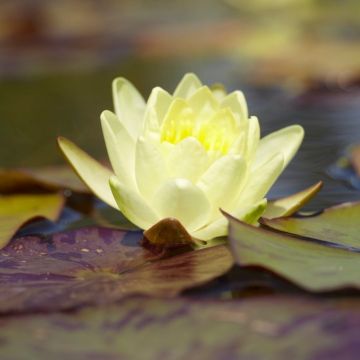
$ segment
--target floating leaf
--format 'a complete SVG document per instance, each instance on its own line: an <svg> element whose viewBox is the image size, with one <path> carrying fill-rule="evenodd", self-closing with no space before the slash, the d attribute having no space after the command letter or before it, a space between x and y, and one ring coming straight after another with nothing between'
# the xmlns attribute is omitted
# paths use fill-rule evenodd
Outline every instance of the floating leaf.
<svg viewBox="0 0 360 360"><path fill-rule="evenodd" d="M360 202L356 203L348 203L326 209L321 213L313 216L295 217L285 217L274 219L261 219L261 223L271 228L284 232L335 243L347 246L356 247L360 248Z"/></svg>
<svg viewBox="0 0 360 360"><path fill-rule="evenodd" d="M319 192L322 187L323 183L321 181L302 191L289 196L272 201L268 202L267 207L263 215L264 218L274 218L282 216L289 216L293 214L304 206L308 202Z"/></svg>
<svg viewBox="0 0 360 360"><path fill-rule="evenodd" d="M265 229L248 225L228 215L230 225L229 238L233 254L238 264L243 266L248 265L260 266L272 271L308 290L317 291L329 291L337 289L351 287L360 288L360 255L357 253L309 241L302 240L294 236L290 236L284 233L278 233Z"/></svg>
<svg viewBox="0 0 360 360"><path fill-rule="evenodd" d="M49 220L55 221L58 217L64 205L64 199L62 195L58 194L43 195L39 194L40 195L9 195L0 197L0 249L6 246L20 227L34 218L45 218Z"/></svg>
<svg viewBox="0 0 360 360"><path fill-rule="evenodd" d="M89 191L83 184L69 167L65 166L53 166L51 167L29 169L0 169L0 193L5 194L16 193L47 191L57 191L63 189L67 189L81 193L89 193Z"/></svg>
<svg viewBox="0 0 360 360"><path fill-rule="evenodd" d="M166 258L162 258L139 245L143 232L126 232L112 229L92 227L57 234L44 238L33 236L18 238L0 252L0 312L39 310L43 311L65 309L93 303L109 303L130 294L146 294L168 296L174 296L186 288L205 283L225 273L233 264L232 256L224 245L195 251L190 251Z"/></svg>
<svg viewBox="0 0 360 360"><path fill-rule="evenodd" d="M24 353L28 359L50 359L54 360L73 359L81 360L90 359L147 359L204 359L208 360L229 359L305 360L314 359L330 359L335 360L356 359L359 353L359 344L358 331L360 323L359 300L330 300L298 299L291 297L268 296L229 302L219 301L192 301L185 299L157 299L134 297L124 299L120 303L102 307L93 307L74 312L62 312L50 314L32 314L2 317L0 331L2 359L24 360Z"/></svg>

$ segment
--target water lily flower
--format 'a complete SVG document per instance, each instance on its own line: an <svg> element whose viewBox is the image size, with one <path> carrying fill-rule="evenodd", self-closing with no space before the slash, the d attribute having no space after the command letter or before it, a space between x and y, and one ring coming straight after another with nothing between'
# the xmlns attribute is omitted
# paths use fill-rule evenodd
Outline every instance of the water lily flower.
<svg viewBox="0 0 360 360"><path fill-rule="evenodd" d="M219 89L211 90L208 86L204 86L194 74L185 74L172 95L159 87L153 89L147 102L130 82L123 78L116 78L113 83L113 96L115 112L105 111L101 114L102 129L113 172L101 165L71 142L63 138L58 139L61 149L79 175L98 197L121 212L133 223L146 230L164 218L176 218L194 238L206 240L227 234L227 221L220 209L248 223L255 223L266 208L266 194L297 151L302 141L304 133L302 126L293 125L272 133L260 139L259 120L254 116L249 117L246 99L241 91L235 91L228 94Z"/></svg>

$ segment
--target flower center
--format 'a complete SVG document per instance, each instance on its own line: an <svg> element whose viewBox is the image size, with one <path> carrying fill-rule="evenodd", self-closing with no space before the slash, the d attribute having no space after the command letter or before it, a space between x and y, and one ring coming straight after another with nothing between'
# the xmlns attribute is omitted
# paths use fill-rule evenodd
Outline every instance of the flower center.
<svg viewBox="0 0 360 360"><path fill-rule="evenodd" d="M236 120L234 116L229 108L220 108L215 111L204 108L202 112L197 113L189 106L184 102L177 102L175 101L165 117L161 127L161 141L176 144L184 139L188 137L195 137L203 146L209 152L219 152L222 154L227 154L236 137L238 136L238 128Z"/></svg>

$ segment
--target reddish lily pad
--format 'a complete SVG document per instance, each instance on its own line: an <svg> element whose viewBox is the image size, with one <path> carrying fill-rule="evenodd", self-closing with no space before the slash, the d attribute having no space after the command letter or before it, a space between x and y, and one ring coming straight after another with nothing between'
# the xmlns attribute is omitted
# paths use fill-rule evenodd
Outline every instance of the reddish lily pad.
<svg viewBox="0 0 360 360"><path fill-rule="evenodd" d="M31 192L50 192L66 189L81 193L90 193L86 186L82 183L70 168L66 166L51 166L53 167L48 167L32 169L0 169L0 193L5 194Z"/></svg>
<svg viewBox="0 0 360 360"><path fill-rule="evenodd" d="M216 360L220 359L285 360L291 359L304 360L333 360L356 359L359 353L360 345L358 334L360 323L360 300L320 300L273 296L228 302L214 301L192 301L185 299L156 299L136 297L124 299L117 304L104 307L92 307L69 313L37 314L22 316L8 316L1 319L0 336L0 349L3 359L24 360L24 353L28 359L50 359L54 360L73 359L80 360L91 359L96 360L135 359L158 360L193 359Z"/></svg>
<svg viewBox="0 0 360 360"><path fill-rule="evenodd" d="M272 271L305 289L313 291L330 291L342 288L360 288L360 254L343 249L327 246L323 244L305 240L282 233L248 225L228 215L229 221L229 239L236 262L241 266L260 266Z"/></svg>
<svg viewBox="0 0 360 360"><path fill-rule="evenodd" d="M45 218L54 222L59 216L64 204L64 197L59 194L55 194L45 195L39 194L37 195L16 195L0 196L0 249L6 246L17 231L26 223L37 218Z"/></svg>
<svg viewBox="0 0 360 360"><path fill-rule="evenodd" d="M329 208L320 213L313 216L293 217L283 217L275 219L261 219L261 223L272 229L305 237L312 238L335 243L347 246L360 248L360 202L355 203L349 203Z"/></svg>
<svg viewBox="0 0 360 360"><path fill-rule="evenodd" d="M16 239L7 247L0 252L0 312L4 313L20 311L41 311L67 309L88 304L110 303L130 294L143 294L173 296L188 288L205 283L225 273L233 264L232 256L224 245L201 250L187 252L177 255L163 258L138 245L142 237L142 232L128 232L112 229L92 227L56 234L46 238L34 237L23 237Z"/></svg>

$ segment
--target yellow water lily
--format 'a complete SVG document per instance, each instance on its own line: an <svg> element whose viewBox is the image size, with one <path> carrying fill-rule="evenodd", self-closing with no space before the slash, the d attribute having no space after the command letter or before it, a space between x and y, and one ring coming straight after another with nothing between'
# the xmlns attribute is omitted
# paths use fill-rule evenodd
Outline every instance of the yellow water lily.
<svg viewBox="0 0 360 360"><path fill-rule="evenodd" d="M249 115L246 101L241 91L235 91L228 94L221 90L212 90L206 86L193 74L185 74L172 95L159 87L153 89L147 102L130 82L123 78L116 78L113 83L113 96L115 112L105 111L101 114L101 124L113 172L101 165L71 142L63 138L59 139L61 149L79 175L98 197L121 212L132 222L142 229L147 229L162 219L170 217L178 219L193 237L206 240L227 234L227 219L221 214L221 209L248 223L255 223L266 208L266 194L297 151L302 141L304 133L302 126L293 125L272 133L260 139L259 119Z"/></svg>

